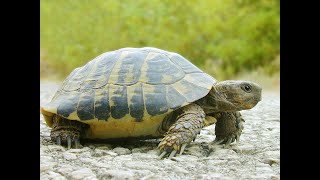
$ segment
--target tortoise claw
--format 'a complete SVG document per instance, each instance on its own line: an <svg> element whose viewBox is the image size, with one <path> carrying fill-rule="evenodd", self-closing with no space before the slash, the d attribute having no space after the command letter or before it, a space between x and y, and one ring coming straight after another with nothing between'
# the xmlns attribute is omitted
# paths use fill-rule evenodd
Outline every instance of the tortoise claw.
<svg viewBox="0 0 320 180"><path fill-rule="evenodd" d="M80 140L79 136L75 135L74 136L72 135L68 135L64 136L62 133L62 135L58 135L52 138L53 142L54 142L58 145L62 145L67 147L67 149L71 149L71 147L77 148L81 147Z"/></svg>
<svg viewBox="0 0 320 180"><path fill-rule="evenodd" d="M70 136L67 136L67 146L69 150L71 147L71 140Z"/></svg>
<svg viewBox="0 0 320 180"><path fill-rule="evenodd" d="M225 143L223 147L226 148L228 148L229 147L231 143L234 138L228 138L227 142Z"/></svg>
<svg viewBox="0 0 320 180"><path fill-rule="evenodd" d="M240 140L240 135L237 134L236 139L236 144L238 144Z"/></svg>
<svg viewBox="0 0 320 180"><path fill-rule="evenodd" d="M169 160L170 159L175 156L175 155L177 151L178 150L173 150L169 156Z"/></svg>
<svg viewBox="0 0 320 180"><path fill-rule="evenodd" d="M162 153L159 157L161 160L167 153L167 151L166 151L162 152Z"/></svg>
<svg viewBox="0 0 320 180"><path fill-rule="evenodd" d="M56 143L57 145L61 145L61 137L59 135L56 139Z"/></svg>
<svg viewBox="0 0 320 180"><path fill-rule="evenodd" d="M181 155L184 151L186 146L187 146L186 142L185 144L182 144L181 149L179 155Z"/></svg>
<svg viewBox="0 0 320 180"><path fill-rule="evenodd" d="M172 150L168 158L170 159L176 155L178 151L178 150L173 149L173 152ZM187 145L187 143L183 143L185 144L182 144L181 149L179 147L180 150L179 155L181 155L184 151ZM160 154L159 158L161 159L169 153L171 151L164 151Z"/></svg>
<svg viewBox="0 0 320 180"><path fill-rule="evenodd" d="M221 144L224 140L225 139L221 139L219 140L215 139L213 142L213 144L217 145Z"/></svg>
<svg viewBox="0 0 320 180"><path fill-rule="evenodd" d="M76 137L78 136L74 137L74 144L76 149L79 147L80 143L80 141L78 137Z"/></svg>
<svg viewBox="0 0 320 180"><path fill-rule="evenodd" d="M79 148L81 147L80 140L82 131L83 133L88 127L89 129L89 125L76 121L71 121L61 117L57 116L56 115L53 123L53 127L50 133L50 135L52 142L58 144L56 145L61 145L69 149L73 148L74 147Z"/></svg>

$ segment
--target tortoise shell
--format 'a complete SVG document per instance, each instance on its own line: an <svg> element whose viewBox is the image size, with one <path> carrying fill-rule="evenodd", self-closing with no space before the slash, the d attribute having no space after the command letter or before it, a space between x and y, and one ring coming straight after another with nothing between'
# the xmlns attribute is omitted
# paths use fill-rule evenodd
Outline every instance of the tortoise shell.
<svg viewBox="0 0 320 180"><path fill-rule="evenodd" d="M70 120L75 120L90 124L92 133L96 138L105 138L123 136L123 137L132 136L148 135L152 134L154 130L169 113L177 109L193 102L207 95L216 80L212 77L202 71L179 54L162 50L155 48L146 47L144 48L124 48L102 54L83 66L75 69L71 73L65 80L50 102L46 106L41 107L41 111L45 118L46 122L50 127L52 126L51 117L56 114Z"/></svg>

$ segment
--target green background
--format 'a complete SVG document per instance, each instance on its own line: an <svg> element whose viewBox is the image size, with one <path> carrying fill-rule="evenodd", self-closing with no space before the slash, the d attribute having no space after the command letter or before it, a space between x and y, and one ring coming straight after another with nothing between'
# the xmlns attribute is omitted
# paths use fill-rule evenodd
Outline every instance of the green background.
<svg viewBox="0 0 320 180"><path fill-rule="evenodd" d="M41 78L48 78L53 77L64 78L76 67L81 66L95 57L105 52L125 47L142 47L149 46L179 53L205 71L219 80L238 77L245 73L250 73L256 76L279 77L280 65L280 0L184 0L102 0L41 0L40 5L40 66Z"/></svg>

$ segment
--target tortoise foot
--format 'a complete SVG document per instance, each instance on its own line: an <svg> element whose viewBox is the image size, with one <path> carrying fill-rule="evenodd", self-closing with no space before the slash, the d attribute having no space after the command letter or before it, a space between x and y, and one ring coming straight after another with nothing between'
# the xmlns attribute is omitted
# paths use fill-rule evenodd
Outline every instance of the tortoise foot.
<svg viewBox="0 0 320 180"><path fill-rule="evenodd" d="M158 147L162 153L161 154L159 157L160 157L160 159L167 155L169 155L169 159L170 158L174 157L179 151L180 155L182 154L184 150L188 143L180 143L183 142L182 136L181 138L179 135L180 134L170 134L172 135L168 135L162 139L163 140L159 143Z"/></svg>
<svg viewBox="0 0 320 180"><path fill-rule="evenodd" d="M72 146L73 143L74 147L73 145L74 148L79 148L80 146L80 132L78 131L73 131L70 129L60 129L62 130L51 131L51 140L58 145L63 145L68 147L66 148L70 149Z"/></svg>
<svg viewBox="0 0 320 180"><path fill-rule="evenodd" d="M216 138L213 142L213 144L223 144L224 148L229 148L230 144L234 142L239 143L241 134L243 129L243 123L244 121L239 112L229 112L227 113L220 113L217 124L215 129L216 131Z"/></svg>
<svg viewBox="0 0 320 180"><path fill-rule="evenodd" d="M77 121L69 120L59 117L55 117L53 124L53 127L50 136L52 141L58 145L62 145L67 147L69 150L71 147L78 148L81 146L80 141L80 137L89 126L86 124Z"/></svg>
<svg viewBox="0 0 320 180"><path fill-rule="evenodd" d="M159 147L161 153L160 158L162 158L166 155L170 153L169 158L174 157L178 151L181 155L184 151L185 147L190 143L195 140L196 136L200 133L201 129L203 128L205 124L205 120L204 119L205 115L201 107L195 104L192 104L187 106L182 109L182 114L176 119L178 119L169 129L166 135L161 141L158 146L158 149Z"/></svg>

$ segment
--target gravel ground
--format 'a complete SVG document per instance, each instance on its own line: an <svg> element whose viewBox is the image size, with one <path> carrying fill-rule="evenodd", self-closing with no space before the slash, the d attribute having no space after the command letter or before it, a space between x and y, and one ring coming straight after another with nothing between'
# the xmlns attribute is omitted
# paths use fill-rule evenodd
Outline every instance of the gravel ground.
<svg viewBox="0 0 320 180"><path fill-rule="evenodd" d="M215 139L214 130L214 125L203 129L197 139L187 147L183 155L178 156L171 159L158 159L158 152L156 148L159 140L153 140L129 142L120 142L116 144L96 143L87 143L80 149L72 149L68 150L63 147L55 145L50 141L50 128L46 126L43 116L40 113L40 179L47 179L124 179L221 179L225 180L232 179L280 179L280 97L278 92L263 92L263 97L261 102L253 109L241 112L245 120L243 133L239 144L226 149L220 146L213 146L209 143ZM48 102L57 89L59 84L48 81L41 81L40 86L40 105Z"/></svg>

